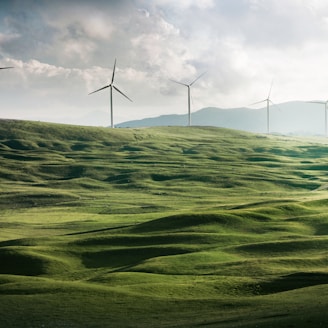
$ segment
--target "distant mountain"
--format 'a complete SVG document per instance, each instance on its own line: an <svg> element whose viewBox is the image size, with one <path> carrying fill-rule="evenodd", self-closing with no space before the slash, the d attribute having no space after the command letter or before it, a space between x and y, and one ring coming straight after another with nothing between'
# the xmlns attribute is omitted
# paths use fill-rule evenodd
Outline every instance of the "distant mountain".
<svg viewBox="0 0 328 328"><path fill-rule="evenodd" d="M324 105L297 101L270 106L270 129L271 133L310 135L323 135L325 131L325 122ZM192 113L191 118L192 125L205 126L216 126L259 133L263 133L267 131L266 114L266 107L260 109L240 108L226 109L210 107ZM116 125L118 127L139 127L162 126L183 126L187 125L187 114L182 115L171 114L173 115L164 115L156 117L124 122Z"/></svg>

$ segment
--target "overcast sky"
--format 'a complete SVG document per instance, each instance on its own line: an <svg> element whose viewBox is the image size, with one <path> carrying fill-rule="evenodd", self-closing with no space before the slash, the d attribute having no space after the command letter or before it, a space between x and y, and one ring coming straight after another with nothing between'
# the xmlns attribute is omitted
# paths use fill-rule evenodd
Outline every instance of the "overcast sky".
<svg viewBox="0 0 328 328"><path fill-rule="evenodd" d="M110 125L109 106L109 89L91 95L87 94L110 83L115 57L118 61L114 84L134 101L129 101L118 93L114 94L114 123L171 113L183 114L187 113L187 88L173 83L170 79L189 83L206 71L205 75L192 86L192 111L211 106L223 108L242 107L266 98L273 78L272 100L277 103L293 100L328 99L328 2L324 0L106 0L15 0L0 0L0 67L15 66L10 70L0 70L0 117L80 124L106 126Z"/></svg>

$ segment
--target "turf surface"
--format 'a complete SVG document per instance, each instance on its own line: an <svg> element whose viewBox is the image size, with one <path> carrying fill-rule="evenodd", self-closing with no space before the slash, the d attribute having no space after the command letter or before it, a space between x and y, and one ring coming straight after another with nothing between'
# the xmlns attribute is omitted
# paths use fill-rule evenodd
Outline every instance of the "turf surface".
<svg viewBox="0 0 328 328"><path fill-rule="evenodd" d="M0 317L4 327L322 327L328 326L326 310L328 303L328 213L327 143L324 138L305 139L280 136L267 136L209 127L172 127L137 129L110 129L62 125L23 121L0 120Z"/></svg>

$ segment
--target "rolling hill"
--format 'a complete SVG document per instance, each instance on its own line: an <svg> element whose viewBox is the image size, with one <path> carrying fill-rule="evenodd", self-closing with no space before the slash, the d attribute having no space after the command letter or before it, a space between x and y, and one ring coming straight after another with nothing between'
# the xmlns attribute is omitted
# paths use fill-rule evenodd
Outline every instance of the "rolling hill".
<svg viewBox="0 0 328 328"><path fill-rule="evenodd" d="M270 106L270 128L271 132L280 134L303 135L321 135L325 133L324 112L324 105L295 101ZM257 133L262 133L266 132L266 108L257 109L243 108L224 109L210 107L201 109L192 113L192 124L198 126L213 126L240 130ZM128 121L117 125L117 127L140 127L163 126L183 126L187 125L187 115L164 115L162 116L132 121Z"/></svg>
<svg viewBox="0 0 328 328"><path fill-rule="evenodd" d="M162 127L131 129L111 129L22 121L0 120L0 315L4 327L152 327L323 327L328 325L328 289L327 250L328 240L327 155L328 146L325 138L302 138L264 135L212 127Z"/></svg>

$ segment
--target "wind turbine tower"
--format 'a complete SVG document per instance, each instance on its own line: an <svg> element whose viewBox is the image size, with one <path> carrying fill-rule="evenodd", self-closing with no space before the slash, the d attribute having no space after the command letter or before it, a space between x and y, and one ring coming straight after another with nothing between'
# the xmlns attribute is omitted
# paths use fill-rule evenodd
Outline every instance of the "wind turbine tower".
<svg viewBox="0 0 328 328"><path fill-rule="evenodd" d="M193 84L203 76L206 72L204 72L193 81L192 82L188 84L180 82L174 80L170 80L173 82L187 87L188 89L188 126L191 126L191 94L190 89Z"/></svg>
<svg viewBox="0 0 328 328"><path fill-rule="evenodd" d="M114 65L112 76L111 83L105 86L90 93L88 94L90 95L92 94L100 91L107 88L110 88L110 105L111 123L111 128L114 128L113 115L113 89L114 89L130 101L132 102L132 100L114 85L114 81L116 65L116 60L115 58Z"/></svg>
<svg viewBox="0 0 328 328"><path fill-rule="evenodd" d="M265 102L266 102L267 120L267 134L271 133L270 132L270 104L274 104L271 100L270 98L273 84L273 80L269 91L268 96L266 99L256 102L250 105L254 105L259 104Z"/></svg>

